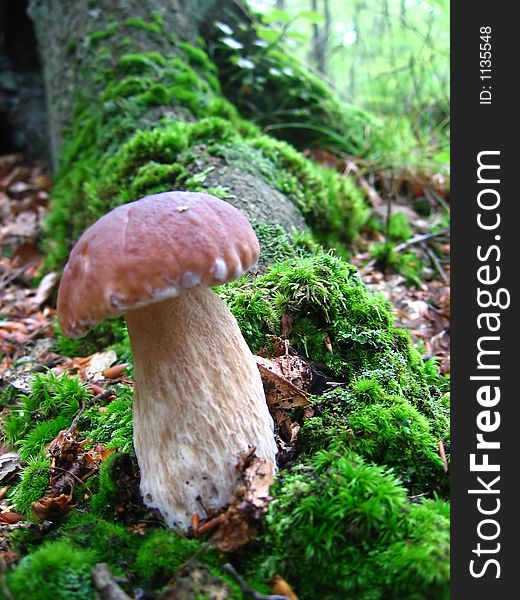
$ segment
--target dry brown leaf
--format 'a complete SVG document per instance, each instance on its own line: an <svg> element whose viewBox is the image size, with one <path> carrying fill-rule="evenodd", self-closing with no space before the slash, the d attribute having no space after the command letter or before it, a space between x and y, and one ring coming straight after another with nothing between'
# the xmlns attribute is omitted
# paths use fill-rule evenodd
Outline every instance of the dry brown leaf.
<svg viewBox="0 0 520 600"><path fill-rule="evenodd" d="M51 271L44 276L40 281L34 297L33 298L34 303L39 306L48 300L52 292L59 280L59 277L57 273L53 271Z"/></svg>
<svg viewBox="0 0 520 600"><path fill-rule="evenodd" d="M298 597L289 584L278 574L270 579L271 589L272 593L277 595L284 596L289 600L299 600Z"/></svg>
<svg viewBox="0 0 520 600"><path fill-rule="evenodd" d="M23 519L23 515L21 515L15 512L9 511L4 512L0 513L0 521L9 524L13 524L17 523Z"/></svg>
<svg viewBox="0 0 520 600"><path fill-rule="evenodd" d="M285 374L281 362L272 361L261 357L255 357L264 387L267 403L270 408L283 408L287 409L302 406L307 406L309 403L309 397L307 393L288 379ZM294 377L292 380L301 381L301 377ZM289 372L289 377L295 373ZM291 359L296 357L287 357Z"/></svg>
<svg viewBox="0 0 520 600"><path fill-rule="evenodd" d="M212 539L220 550L227 552L232 552L246 544L256 536L258 527L267 510L271 498L269 491L274 479L274 471L272 462L255 456L253 448L243 458L236 467L242 474L243 483L238 486L234 497L230 505L224 513L219 516L219 526Z"/></svg>
<svg viewBox="0 0 520 600"><path fill-rule="evenodd" d="M46 497L32 503L31 507L36 517L43 521L54 521L61 518L70 512L73 508L71 504L72 494L60 494L59 496L53 497Z"/></svg>

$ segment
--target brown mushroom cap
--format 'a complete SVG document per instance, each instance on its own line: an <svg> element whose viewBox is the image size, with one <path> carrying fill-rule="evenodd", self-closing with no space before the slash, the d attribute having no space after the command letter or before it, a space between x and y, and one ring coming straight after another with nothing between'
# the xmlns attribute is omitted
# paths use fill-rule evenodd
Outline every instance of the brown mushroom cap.
<svg viewBox="0 0 520 600"><path fill-rule="evenodd" d="M137 201L120 206L101 218L84 232L73 249L63 273L57 304L59 323L65 335L78 338L92 326L106 318L117 316L128 310L179 295L183 289L198 285L211 286L237 279L256 263L259 252L259 244L253 229L240 211L224 201L205 193L167 192L145 197Z"/></svg>

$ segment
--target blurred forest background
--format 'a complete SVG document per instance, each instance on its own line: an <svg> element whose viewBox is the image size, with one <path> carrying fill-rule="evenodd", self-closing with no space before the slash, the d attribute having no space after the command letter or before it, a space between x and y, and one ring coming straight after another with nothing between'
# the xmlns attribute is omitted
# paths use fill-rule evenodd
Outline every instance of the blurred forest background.
<svg viewBox="0 0 520 600"><path fill-rule="evenodd" d="M372 159L421 162L433 158L440 168L446 169L449 162L449 87L450 83L449 44L450 39L449 4L448 0L263 0L250 3L259 13L265 26L257 29L258 35L269 45L283 42L291 53L300 59L333 86L348 104L386 116L387 152L380 152ZM254 66L255 61L242 56L237 58L237 64L246 70ZM232 46L236 42L230 37L223 41Z"/></svg>

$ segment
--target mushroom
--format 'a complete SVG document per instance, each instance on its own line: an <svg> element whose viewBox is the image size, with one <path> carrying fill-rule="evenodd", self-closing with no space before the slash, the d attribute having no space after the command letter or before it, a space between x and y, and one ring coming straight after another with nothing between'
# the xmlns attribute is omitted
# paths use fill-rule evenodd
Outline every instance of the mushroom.
<svg viewBox="0 0 520 600"><path fill-rule="evenodd" d="M169 192L149 196L115 208L85 231L71 252L58 292L58 319L64 335L79 338L93 325L108 317L125 314L134 359L135 375L133 413L135 449L141 473L140 489L146 506L158 508L169 527L186 531L194 514L204 517L231 501L237 484L237 461L242 453L255 446L257 455L275 464L276 446L273 431L273 422L268 410L258 369L234 317L211 287L238 278L257 262L259 250L258 240L247 219L233 206L207 193Z"/></svg>

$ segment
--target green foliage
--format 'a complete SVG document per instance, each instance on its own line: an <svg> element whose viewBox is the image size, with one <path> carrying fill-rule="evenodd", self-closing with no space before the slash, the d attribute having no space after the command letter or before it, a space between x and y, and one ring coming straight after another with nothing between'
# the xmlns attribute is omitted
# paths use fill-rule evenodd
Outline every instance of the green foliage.
<svg viewBox="0 0 520 600"><path fill-rule="evenodd" d="M442 600L450 598L449 584L450 580L450 533L449 504L441 501L424 500L421 504L411 504L405 523L406 528L404 537L389 545L380 555L378 560L385 575L385 584L393 589L396 597L414 600ZM416 587L419 581L421 587Z"/></svg>
<svg viewBox="0 0 520 600"><path fill-rule="evenodd" d="M396 355L395 371L401 361L406 369L406 354L401 354L403 340L393 327L393 319L388 302L381 296L371 294L362 283L354 267L330 254L321 252L314 256L284 261L271 267L266 274L252 281L242 280L238 283L222 286L219 291L237 319L246 339L255 353L266 343L266 334L279 334L279 325L282 315L288 315L294 320L290 343L314 363L324 364L333 374L350 376L361 369L381 364L381 358ZM326 333L330 337L335 353L331 355L324 342Z"/></svg>
<svg viewBox="0 0 520 600"><path fill-rule="evenodd" d="M100 518L89 513L84 513L76 510L71 513L57 531L55 535L63 539L69 540L78 547L90 549L95 553L99 561L105 562L118 569L128 568L134 562L138 547L142 541L139 535L130 533L124 526Z"/></svg>
<svg viewBox="0 0 520 600"><path fill-rule="evenodd" d="M114 505L117 500L119 490L116 482L113 476L113 469L119 458L118 453L113 453L101 463L98 476L98 488L91 499L91 508L94 515L100 517L106 517L112 515Z"/></svg>
<svg viewBox="0 0 520 600"><path fill-rule="evenodd" d="M313 402L315 416L304 421L301 432L300 449L309 454L336 444L339 438L346 449L350 448L369 461L394 468L402 483L407 486L411 494L419 494L432 489L438 489L445 485L445 478L437 444L437 431L444 430L445 422L441 417L436 419L430 414L422 414L402 397L388 395L377 380L362 378L351 383L345 388L340 388L316 398Z"/></svg>
<svg viewBox="0 0 520 600"><path fill-rule="evenodd" d="M396 212L390 216L388 224L388 236L392 241L399 242L404 242L411 238L413 234L409 221L405 214L401 212Z"/></svg>
<svg viewBox="0 0 520 600"><path fill-rule="evenodd" d="M222 90L243 115L261 125L263 130L290 142L300 149L311 147L324 148L348 154L358 155L366 153L370 147L372 131L381 126L378 120L372 114L355 108L340 99L328 84L305 68L300 60L294 58L293 53L288 53L281 42L283 35L265 39L272 32L256 23L243 24L238 15L236 19L226 14L226 27L232 29L232 34L218 27L213 30L214 46L212 57L220 71Z"/></svg>
<svg viewBox="0 0 520 600"><path fill-rule="evenodd" d="M269 556L265 559L261 569L267 573L278 572L290 582L298 582L297 591L302 597L331 599L341 597L364 598L368 590L377 598L376 592L380 590L379 574L370 555L399 537L399 531L406 507L406 494L392 474L382 468L366 464L354 454L335 451L320 451L311 462L305 462L284 477L269 510L268 523ZM327 569L315 569L317 565L327 565Z"/></svg>
<svg viewBox="0 0 520 600"><path fill-rule="evenodd" d="M71 423L71 419L66 416L59 416L54 419L42 421L35 426L26 436L20 444L20 456L23 460L27 460L31 457L37 455L49 443L57 436L60 431L69 427Z"/></svg>
<svg viewBox="0 0 520 600"><path fill-rule="evenodd" d="M23 558L15 570L9 573L7 581L10 590L15 599L48 600L52 598L58 600L92 600L94 593L90 572L96 561L96 554L91 550L77 548L67 540L43 544L38 550Z"/></svg>

